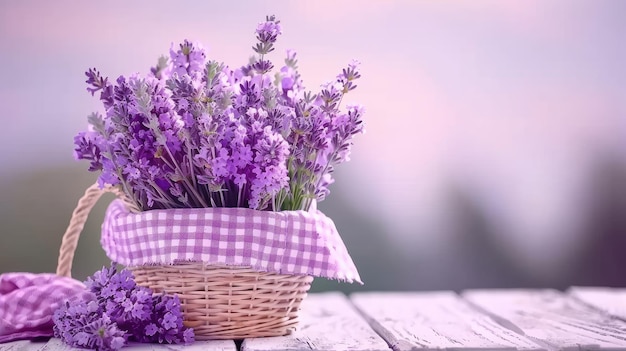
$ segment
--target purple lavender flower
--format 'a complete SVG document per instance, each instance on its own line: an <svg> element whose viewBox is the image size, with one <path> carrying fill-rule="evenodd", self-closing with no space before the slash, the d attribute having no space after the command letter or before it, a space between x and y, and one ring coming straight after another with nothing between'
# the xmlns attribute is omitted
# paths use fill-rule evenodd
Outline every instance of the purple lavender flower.
<svg viewBox="0 0 626 351"><path fill-rule="evenodd" d="M256 42L253 48L255 55L245 64L233 70L226 65L210 59L200 44L186 40L170 48L169 57L162 57L145 77L140 75L122 76L111 82L94 68L86 71L88 90L93 96L98 90L105 111L104 115L93 114L88 118L91 128L75 137L75 157L90 161L89 170L99 172L98 182L101 186L114 185L121 187L136 205L143 210L198 207L248 207L259 210L287 210L308 209L313 198L321 201L327 196L335 166L349 160L354 136L363 132L362 108L349 106L344 110L341 105L345 95L354 90L361 76L358 61L353 61L317 93L306 91L299 71L296 51L288 50L283 66L275 74L271 74L274 64L265 56L272 52L282 29L281 23L273 16L267 16L255 29ZM123 296L124 314L139 311L137 296ZM117 310L115 319L123 314Z"/></svg>
<svg viewBox="0 0 626 351"><path fill-rule="evenodd" d="M86 348L106 351L109 350L118 350L126 344L127 340L127 334L123 331L110 319L108 315L102 312L100 307L95 300L79 300L71 303L67 302L60 307L54 314L53 318L54 324L53 328L55 337L61 338L67 344L74 347Z"/></svg>
<svg viewBox="0 0 626 351"><path fill-rule="evenodd" d="M118 271L113 264L109 269L105 267L87 279L86 284L89 293L83 297L67 302L54 313L54 334L70 345L101 350L115 350L120 348L129 340L145 342L174 343L193 343L193 330L183 326L183 318L180 301L177 297L161 294L153 296L152 291L148 288L137 286L131 273L126 270Z"/></svg>
<svg viewBox="0 0 626 351"><path fill-rule="evenodd" d="M361 117L364 111L363 107L358 105L348 106L348 113L334 117L332 121L332 128L330 132L333 150L332 152L333 156L330 161L336 164L348 161L349 159L349 154L352 143L353 136L364 131Z"/></svg>
<svg viewBox="0 0 626 351"><path fill-rule="evenodd" d="M249 108L254 108L260 106L262 95L261 86L262 82L260 78L256 79L256 77L245 77L238 83L238 88L237 95L235 99L235 103L238 109L241 114L245 114Z"/></svg>
<svg viewBox="0 0 626 351"><path fill-rule="evenodd" d="M313 190L317 200L319 201L323 201L330 192L328 188L334 181L327 169L327 173L324 174L321 179L317 187L313 187L312 191Z"/></svg>
<svg viewBox="0 0 626 351"><path fill-rule="evenodd" d="M110 268L104 267L86 279L85 284L89 291L90 291L98 297L109 298L113 296L113 292L121 289L126 290L131 290L135 288L136 284L133 276L131 272L127 270L118 271L116 267L113 263Z"/></svg>
<svg viewBox="0 0 626 351"><path fill-rule="evenodd" d="M172 73L180 76L187 75L194 77L200 74L205 67L206 59L206 52L199 43L193 43L185 39L185 41L179 45L177 50L175 50L174 44L170 50L170 55L173 68Z"/></svg>
<svg viewBox="0 0 626 351"><path fill-rule="evenodd" d="M137 330L142 332L136 335L137 341L142 342L180 344L180 343L189 344L194 341L194 337L192 329L184 328L180 302L176 296L160 295L153 296L154 303L151 315L143 321L141 325L137 327Z"/></svg>
<svg viewBox="0 0 626 351"><path fill-rule="evenodd" d="M102 170L103 167L101 159L101 150L100 148L103 143L102 138L99 133L92 131L87 131L83 132L79 132L77 136L73 139L76 146L75 151L75 158L92 161L90 163L89 171L95 171Z"/></svg>
<svg viewBox="0 0 626 351"><path fill-rule="evenodd" d="M342 92L345 94L352 90L353 90L357 87L354 83L355 80L360 78L361 76L358 70L360 63L359 61L353 60L348 66L347 68L343 69L342 73L337 76L337 81L343 86Z"/></svg>
<svg viewBox="0 0 626 351"><path fill-rule="evenodd" d="M276 211L279 207L274 200L279 191L287 187L289 181L286 162L289 154L289 146L281 135L274 132L270 126L266 126L261 131L259 121L252 125L252 127L256 142L253 146L254 155L254 166L252 170L253 176L251 182L250 190L249 207L253 209L270 209Z"/></svg>
<svg viewBox="0 0 626 351"><path fill-rule="evenodd" d="M267 16L266 21L258 24L256 31L256 37L259 42L253 48L255 52L261 55L264 55L274 50L273 45L276 42L278 35L282 34L280 23L275 16Z"/></svg>
<svg viewBox="0 0 626 351"><path fill-rule="evenodd" d="M131 290L118 290L111 298L106 301L105 310L107 314L123 328L133 324L137 321L139 321L149 317L151 312L152 298L152 293L149 289L142 287L138 287Z"/></svg>
<svg viewBox="0 0 626 351"><path fill-rule="evenodd" d="M123 347L126 343L126 333L119 329L117 325L113 323L107 315L103 314L101 318L96 319L85 325L84 330L78 333L75 337L79 344L95 350L117 350Z"/></svg>
<svg viewBox="0 0 626 351"><path fill-rule="evenodd" d="M259 74L264 74L270 72L274 67L270 60L266 60L260 59L252 64L251 67L253 69Z"/></svg>
<svg viewBox="0 0 626 351"><path fill-rule="evenodd" d="M276 75L276 86L278 91L277 96L277 102L279 106L294 108L299 103L306 101L304 94L304 88L302 80L297 68L297 53L293 50L287 50L287 57L285 60L285 64Z"/></svg>
<svg viewBox="0 0 626 351"><path fill-rule="evenodd" d="M87 279L86 286L95 296L104 313L108 315L111 319L123 328L135 322L149 317L152 309L152 293L149 289L137 286L131 272L127 270L118 271L113 264L110 268L103 267L103 269Z"/></svg>
<svg viewBox="0 0 626 351"><path fill-rule="evenodd" d="M267 17L266 21L259 23L256 30L257 38L260 42L265 43L274 43L276 40L278 35L282 34L281 27L279 23L274 16L269 16L271 17Z"/></svg>
<svg viewBox="0 0 626 351"><path fill-rule="evenodd" d="M88 70L85 74L88 78L86 82L89 86L88 85L87 91L94 95L96 91L101 91L100 99L104 104L107 109L112 106L113 100L112 96L113 94L113 87L109 83L107 78L103 78L98 71L94 68Z"/></svg>

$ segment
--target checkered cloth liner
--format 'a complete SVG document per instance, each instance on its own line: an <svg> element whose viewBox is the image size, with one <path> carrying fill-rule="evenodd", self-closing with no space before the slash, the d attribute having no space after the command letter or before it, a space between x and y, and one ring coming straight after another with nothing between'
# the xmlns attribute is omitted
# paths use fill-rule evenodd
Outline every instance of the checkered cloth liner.
<svg viewBox="0 0 626 351"><path fill-rule="evenodd" d="M64 300L86 293L85 286L80 282L73 279L52 274L14 273L0 274L0 343L23 339L29 339L37 337L48 337L53 335L53 324L52 317L54 312Z"/></svg>
<svg viewBox="0 0 626 351"><path fill-rule="evenodd" d="M187 261L251 267L256 270L284 274L307 275L362 283L357 270L332 220L319 211L286 211L280 212L258 211L245 208L214 208L192 209L154 210L134 214L128 211L120 200L115 200L108 207L102 230L102 246L110 259L127 266L136 266L154 264L170 264Z"/></svg>

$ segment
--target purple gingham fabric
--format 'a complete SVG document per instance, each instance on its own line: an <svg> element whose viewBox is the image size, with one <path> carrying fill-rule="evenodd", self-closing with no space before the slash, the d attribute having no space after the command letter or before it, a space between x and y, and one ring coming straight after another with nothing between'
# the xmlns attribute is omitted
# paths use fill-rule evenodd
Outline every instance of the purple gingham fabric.
<svg viewBox="0 0 626 351"><path fill-rule="evenodd" d="M53 335L53 324L52 317L54 312L62 302L85 292L85 286L80 282L73 279L50 274L16 273L6 273L0 275L0 343L23 339L29 339L37 337L48 337Z"/></svg>
<svg viewBox="0 0 626 351"><path fill-rule="evenodd" d="M358 272L332 220L319 211L289 211L279 212L257 211L245 208L214 208L192 209L154 210L134 214L129 212L120 200L115 200L109 205L102 228L102 246L110 259L127 266L136 266L154 264L172 264L177 262L190 261L251 267L256 270L284 274L309 275L351 282L361 282Z"/></svg>

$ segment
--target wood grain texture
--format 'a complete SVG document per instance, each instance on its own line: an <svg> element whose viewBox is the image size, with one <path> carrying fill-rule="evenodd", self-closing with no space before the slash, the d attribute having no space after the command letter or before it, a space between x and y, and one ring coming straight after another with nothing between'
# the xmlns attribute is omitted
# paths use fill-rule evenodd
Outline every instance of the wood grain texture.
<svg viewBox="0 0 626 351"><path fill-rule="evenodd" d="M214 341L198 341L191 345L171 345L131 343L121 350L136 351L236 351L237 349L233 340L216 340ZM54 338L46 342L40 342L20 341L12 343L0 344L0 351L84 351L86 349L74 348L64 343L59 339Z"/></svg>
<svg viewBox="0 0 626 351"><path fill-rule="evenodd" d="M0 351L22 351L30 341L26 340L21 340L17 341L0 344Z"/></svg>
<svg viewBox="0 0 626 351"><path fill-rule="evenodd" d="M192 344L187 346L183 345L167 345L153 344L131 343L122 349L122 351L173 351L236 351L237 348L233 340L213 340L211 341L197 341Z"/></svg>
<svg viewBox="0 0 626 351"><path fill-rule="evenodd" d="M66 344L59 339L55 338L53 338L41 348L40 351L84 351L84 349L76 348L70 346Z"/></svg>
<svg viewBox="0 0 626 351"><path fill-rule="evenodd" d="M593 287L573 287L568 290L568 294L574 298L582 302L609 314L619 319L626 320L626 289Z"/></svg>
<svg viewBox="0 0 626 351"><path fill-rule="evenodd" d="M242 351L315 350L351 350L355 351L362 350L389 350L388 344L372 330L367 323L350 304L348 299L342 294L338 293L310 294L302 303L300 314L300 321L298 329L294 334L282 337L244 339L242 346Z"/></svg>
<svg viewBox="0 0 626 351"><path fill-rule="evenodd" d="M469 301L493 316L504 325L508 325L537 342L551 348L561 350L596 350L600 349L621 350L626 350L626 323L610 317L563 294L553 290L479 290L465 292L461 295Z"/></svg>
<svg viewBox="0 0 626 351"><path fill-rule="evenodd" d="M166 350L173 351L238 351L234 341L230 340L211 340L209 341L197 341L192 344L187 346L183 345L170 345L146 344L132 343L122 349L122 351L168 351Z"/></svg>
<svg viewBox="0 0 626 351"><path fill-rule="evenodd" d="M46 341L40 342L38 341L20 340L12 342L0 344L0 351L38 351L42 349L47 342Z"/></svg>
<svg viewBox="0 0 626 351"><path fill-rule="evenodd" d="M465 302L457 295L451 292L425 292L421 293L358 293L351 296L352 301L358 309L362 311L376 331L385 338L394 350L542 350L543 348L520 335L503 327L484 314L480 313Z"/></svg>

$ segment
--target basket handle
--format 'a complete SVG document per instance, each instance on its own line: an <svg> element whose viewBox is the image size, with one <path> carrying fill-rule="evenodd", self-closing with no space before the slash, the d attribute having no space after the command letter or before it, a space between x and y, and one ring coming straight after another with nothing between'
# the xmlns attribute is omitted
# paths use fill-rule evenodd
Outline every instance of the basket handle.
<svg viewBox="0 0 626 351"><path fill-rule="evenodd" d="M102 189L97 183L90 186L85 192L78 202L77 206L74 210L67 229L63 236L58 259L56 274L60 276L71 277L72 264L79 237L83 229L90 211L103 194L110 192L115 194L118 198L122 199L131 212L138 212L137 206L131 203L123 192L119 187L106 187Z"/></svg>

